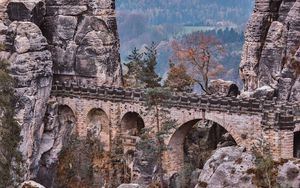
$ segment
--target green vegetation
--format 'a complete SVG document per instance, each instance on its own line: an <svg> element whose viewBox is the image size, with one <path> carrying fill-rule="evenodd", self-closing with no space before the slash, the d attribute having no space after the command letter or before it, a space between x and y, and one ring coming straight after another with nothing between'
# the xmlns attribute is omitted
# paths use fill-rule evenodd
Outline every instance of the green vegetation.
<svg viewBox="0 0 300 188"><path fill-rule="evenodd" d="M150 88L159 87L160 85L161 78L155 71L155 70L157 63L157 45L153 42L152 41L151 45L146 47L144 53L140 53L135 47L127 59L131 62L125 65L128 67L128 71L126 75L124 77L125 82L125 86L130 87L139 87Z"/></svg>
<svg viewBox="0 0 300 188"><path fill-rule="evenodd" d="M279 164L273 160L269 144L265 141L264 140L260 140L259 144L253 147L252 151L255 157L255 169L250 169L249 168L248 173L253 173L255 176L253 181L258 187L265 188L273 188L278 186L276 182L276 178L278 173L278 168L277 168Z"/></svg>
<svg viewBox="0 0 300 188"><path fill-rule="evenodd" d="M80 140L76 135L72 135L69 141L68 146L62 150L58 163L57 170L57 178L56 182L58 187L80 187L85 188L92 187L94 183L94 174L95 170L94 163L95 159L99 158L104 159L103 146L99 140L91 139L88 137L84 140Z"/></svg>
<svg viewBox="0 0 300 188"><path fill-rule="evenodd" d="M168 75L164 83L166 87L168 87L172 90L182 92L189 92L193 91L193 89L195 82L190 74L188 74L187 69L183 64L179 64L175 65L174 63L170 62L170 68L168 72Z"/></svg>
<svg viewBox="0 0 300 188"><path fill-rule="evenodd" d="M235 22L240 24L245 23L248 17L250 12L253 5L253 1L249 0L213 0L209 1L205 0L163 0L165 1L157 0L116 0L117 10L124 11L128 11L137 12L142 14L149 19L150 24L157 25L165 23L170 24L198 25L209 24L215 24L221 21L231 22Z"/></svg>
<svg viewBox="0 0 300 188"><path fill-rule="evenodd" d="M154 41L159 44L158 51L156 72L162 77L168 70L168 61L172 53L170 47L170 43L174 38L179 39L183 36L195 32L200 32L211 33L223 43L228 53L221 61L227 72L221 75L220 78L235 81L239 81L239 76L238 69L234 69L240 64L240 54L244 40L243 35L244 30L253 8L254 0L214 0L210 1L202 0L167 0L163 1L159 0L117 0L116 3L118 26L121 43L121 54L122 62L126 63L126 58L134 47L141 48L145 45Z"/></svg>
<svg viewBox="0 0 300 188"><path fill-rule="evenodd" d="M147 156L147 160L152 160L151 164L155 163L158 169L156 175L158 176L160 187L165 188L163 179L164 171L162 164L162 159L164 152L168 150L168 148L164 141L164 139L172 133L170 131L176 127L176 123L169 116L169 112L161 107L166 106L166 100L170 97L171 93L168 89L161 87L157 87L155 88L148 88L146 96L146 103L147 111L152 115L154 120L153 125L150 129L144 129L140 141L137 145L137 149L141 149L144 153L145 156ZM155 184L157 182L152 182Z"/></svg>
<svg viewBox="0 0 300 188"><path fill-rule="evenodd" d="M0 187L8 187L19 181L20 171L20 165L22 158L20 153L17 149L19 143L21 139L20 134L20 129L17 122L14 118L15 113L14 108L15 108L16 100L14 96L14 88L13 90L14 83L13 79L8 73L8 69L9 63L5 60L0 60L0 159ZM14 174L14 176L11 175Z"/></svg>
<svg viewBox="0 0 300 188"><path fill-rule="evenodd" d="M124 66L127 66L128 70L128 72L125 76L124 74L124 78L125 84L124 82L125 87L132 87L137 88L142 87L143 83L141 82L142 72L142 68L144 63L142 57L143 59L143 54L139 52L140 51L136 48L134 48L131 53L127 58L130 61Z"/></svg>

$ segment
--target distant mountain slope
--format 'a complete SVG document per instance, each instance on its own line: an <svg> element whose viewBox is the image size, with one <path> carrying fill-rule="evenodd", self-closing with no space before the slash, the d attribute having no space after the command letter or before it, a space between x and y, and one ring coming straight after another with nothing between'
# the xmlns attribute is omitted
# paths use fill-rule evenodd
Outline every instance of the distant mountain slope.
<svg viewBox="0 0 300 188"><path fill-rule="evenodd" d="M170 42L174 39L189 33L200 31L207 32L211 31L215 32L220 29L224 31L228 28L232 28L240 34L237 35L231 32L225 32L226 36L219 39L224 42L228 55L222 61L228 71L232 74L223 78L230 79L235 81L239 80L238 71L238 67L240 60L240 56L244 39L241 32L243 32L253 8L254 0L116 0L117 17L118 21L118 27L121 43L121 57L123 63L127 61L127 57L134 47L141 48L147 44L149 44L153 41L159 43L158 56L158 63L157 70L160 75L165 75L168 68L168 61L172 52L170 48Z"/></svg>
<svg viewBox="0 0 300 188"><path fill-rule="evenodd" d="M241 24L245 23L248 19L250 15L254 1L255 0L117 0L117 10L122 11L128 11L133 12L142 13L148 17L151 24L192 24L205 23L213 24L217 22L224 21L229 21L237 24Z"/></svg>

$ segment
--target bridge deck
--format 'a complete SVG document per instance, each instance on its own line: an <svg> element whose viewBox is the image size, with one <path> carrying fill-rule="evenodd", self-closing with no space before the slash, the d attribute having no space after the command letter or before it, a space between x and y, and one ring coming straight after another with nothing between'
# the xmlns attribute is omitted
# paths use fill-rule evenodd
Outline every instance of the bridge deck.
<svg viewBox="0 0 300 188"><path fill-rule="evenodd" d="M232 113L240 113L252 115L253 114L263 114L263 121L262 123L268 127L271 125L280 127L286 129L290 129L295 126L296 115L300 113L300 106L298 103L286 102L277 102L275 98L271 100L251 98L243 99L231 97L225 97L213 95L199 95L188 93L176 93L174 92L170 98L166 102L168 107L185 108L194 108L206 111L216 111ZM60 97L83 98L90 100L99 100L116 102L145 103L146 91L147 90L122 88L117 88L102 86L89 86L89 87L75 83L62 83L56 82L52 88L52 96Z"/></svg>

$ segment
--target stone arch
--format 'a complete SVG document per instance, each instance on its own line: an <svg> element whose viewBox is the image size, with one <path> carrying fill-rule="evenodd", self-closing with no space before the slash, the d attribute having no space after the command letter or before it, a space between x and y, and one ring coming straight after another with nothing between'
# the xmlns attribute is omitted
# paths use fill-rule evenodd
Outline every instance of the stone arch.
<svg viewBox="0 0 300 188"><path fill-rule="evenodd" d="M71 107L70 107L67 105L59 105L58 108L58 122L60 126L59 125L60 129L59 131L63 136L64 134L64 140L63 142L71 136L71 134L76 134L76 128L75 130L76 123L76 119L75 114Z"/></svg>
<svg viewBox="0 0 300 188"><path fill-rule="evenodd" d="M144 120L143 119L140 115L139 113L135 112L128 112L122 117L121 122L121 132L129 136L138 136L140 135L142 130L145 126Z"/></svg>
<svg viewBox="0 0 300 188"><path fill-rule="evenodd" d="M184 149L183 147L185 139L187 135L192 129L194 125L198 123L202 119L196 119L188 121L185 123L180 125L170 137L168 143L167 142L168 147L167 156L166 154L167 159L166 168L168 172L169 175L173 175L172 174L179 171L184 165ZM239 143L237 141L237 137L232 134L232 131L228 130L227 127L222 125L215 121L209 120L210 121L217 124L224 129L231 135L235 142L235 143Z"/></svg>
<svg viewBox="0 0 300 188"><path fill-rule="evenodd" d="M294 142L293 146L294 146L293 150L293 154L295 158L300 158L300 130L295 132L294 133L293 144Z"/></svg>
<svg viewBox="0 0 300 188"><path fill-rule="evenodd" d="M94 108L89 111L87 115L87 137L91 139L99 139L104 146L105 151L109 150L110 140L110 122L108 116L104 110L98 108Z"/></svg>

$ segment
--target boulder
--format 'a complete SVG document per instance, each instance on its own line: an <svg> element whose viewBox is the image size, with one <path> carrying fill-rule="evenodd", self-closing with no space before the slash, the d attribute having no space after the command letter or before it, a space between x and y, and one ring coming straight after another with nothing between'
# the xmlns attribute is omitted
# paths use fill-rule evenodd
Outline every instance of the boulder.
<svg viewBox="0 0 300 188"><path fill-rule="evenodd" d="M217 150L213 155L206 163L199 177L197 186L194 188L208 187L206 188L225 187L245 187L249 188L251 187L255 187L252 182L252 175L247 174L247 169L253 168L254 164L254 157L250 154L244 151L244 148L240 147L225 147Z"/></svg>
<svg viewBox="0 0 300 188"><path fill-rule="evenodd" d="M263 98L271 100L272 99L276 96L275 89L274 89L269 86L265 86L258 88L254 91L250 92L243 92L240 97L243 98Z"/></svg>
<svg viewBox="0 0 300 188"><path fill-rule="evenodd" d="M285 187L299 187L300 183L300 172L299 159L298 161L294 160L295 161L289 161L286 163L280 166L279 169L277 178L277 182L281 185Z"/></svg>
<svg viewBox="0 0 300 188"><path fill-rule="evenodd" d="M44 186L34 181L30 180L31 181L26 181L21 184L20 188L46 188Z"/></svg>
<svg viewBox="0 0 300 188"><path fill-rule="evenodd" d="M216 79L218 80L211 80L209 83L208 91L212 94L220 96L231 96L235 97L239 95L240 93L238 86L233 82L231 81L225 81L221 79Z"/></svg>
<svg viewBox="0 0 300 188"><path fill-rule="evenodd" d="M120 184L122 185L118 186L118 188L143 188L137 184Z"/></svg>

